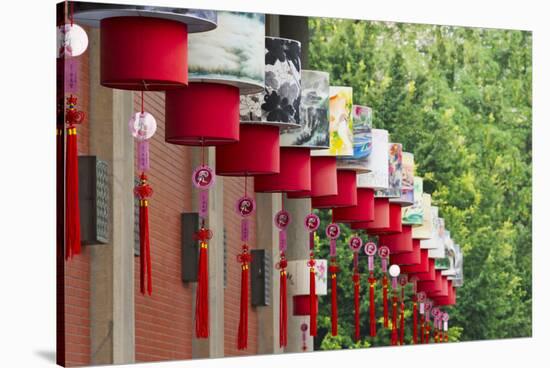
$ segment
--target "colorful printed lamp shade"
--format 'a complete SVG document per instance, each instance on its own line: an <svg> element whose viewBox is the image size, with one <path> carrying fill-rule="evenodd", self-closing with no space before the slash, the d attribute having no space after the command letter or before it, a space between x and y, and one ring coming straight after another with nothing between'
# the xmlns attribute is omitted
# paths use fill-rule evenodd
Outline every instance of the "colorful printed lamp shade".
<svg viewBox="0 0 550 368"><path fill-rule="evenodd" d="M129 90L165 90L184 87L188 84L188 34L212 30L216 27L217 14L213 11L144 6L121 5L75 2L75 20L81 23L100 27L100 80L102 85L106 87Z"/></svg>
<svg viewBox="0 0 550 368"><path fill-rule="evenodd" d="M421 249L432 249L438 247L439 235L439 228L440 224L438 214L438 207L432 206L430 208L430 220L431 224L430 226L431 232L429 237L421 240Z"/></svg>
<svg viewBox="0 0 550 368"><path fill-rule="evenodd" d="M301 128L300 108L301 94L301 43L295 40L272 37L265 37L265 87L264 92L240 96L240 118L241 122L261 124L275 124L284 129L296 129Z"/></svg>
<svg viewBox="0 0 550 368"><path fill-rule="evenodd" d="M402 224L412 225L418 227L423 225L423 201L422 203L423 195L423 179L419 177L414 177L414 203L412 206L402 207Z"/></svg>
<svg viewBox="0 0 550 368"><path fill-rule="evenodd" d="M373 143L372 132L372 110L370 107L357 105L353 105L352 108L353 134L353 155L348 157L338 157L338 168L355 170L358 172L366 172L370 171L368 158L372 152Z"/></svg>
<svg viewBox="0 0 550 368"><path fill-rule="evenodd" d="M432 216L431 195L426 193L422 193L422 225L413 227L413 239L430 239L432 236L432 225L433 223ZM415 200L416 198L416 192L415 194Z"/></svg>
<svg viewBox="0 0 550 368"><path fill-rule="evenodd" d="M443 251L439 248L436 250L430 250L431 254L436 260L436 268L440 270L449 270L452 260L450 255L454 254L454 250L453 246L454 242L451 237L450 232L451 231L445 230L445 233L443 243ZM443 254L441 257L441 252Z"/></svg>
<svg viewBox="0 0 550 368"><path fill-rule="evenodd" d="M301 75L300 121L300 129L289 131L285 130L281 131L281 147L295 146L316 149L328 149L330 144L329 135L329 99L330 95L329 82L329 74L322 71L306 70L302 70Z"/></svg>
<svg viewBox="0 0 550 368"><path fill-rule="evenodd" d="M457 249L458 246L453 242L451 247L446 249L446 256L448 260L448 268L443 270L442 273L445 276L455 276L457 271L455 267L456 263Z"/></svg>
<svg viewBox="0 0 550 368"><path fill-rule="evenodd" d="M387 148L389 143L389 134L387 130L377 129L371 129L372 143L371 153L366 158L366 168L368 172L359 174L357 178L357 186L360 188L371 188L380 190L389 188L389 165L388 152Z"/></svg>
<svg viewBox="0 0 550 368"><path fill-rule="evenodd" d="M399 203L403 206L410 206L414 204L414 155L409 152L402 152L402 173L401 190L401 194L399 198L393 198L389 200L395 203Z"/></svg>
<svg viewBox="0 0 550 368"><path fill-rule="evenodd" d="M445 226L444 219L438 217L438 225L437 232L435 240L435 247L429 249L429 254L430 258L445 258L445 242L449 240L446 239L451 236L449 231L445 230Z"/></svg>
<svg viewBox="0 0 550 368"><path fill-rule="evenodd" d="M402 164L403 160L402 153L402 145L399 143L388 143L388 153L389 157L388 162L388 175L389 179L388 184L388 188L375 191L377 197L395 198L401 198L402 178L403 172Z"/></svg>
<svg viewBox="0 0 550 368"><path fill-rule="evenodd" d="M329 149L315 151L311 154L322 156L353 156L353 134L352 99L353 91L351 87L334 86L330 86L329 111Z"/></svg>
<svg viewBox="0 0 550 368"><path fill-rule="evenodd" d="M188 64L189 76L188 88L166 91L166 124L165 141L174 144L210 146L233 143L239 140L239 103L240 95L260 92L264 89L265 67L264 56L265 18L264 14L227 12L218 12L218 27L212 31L189 36Z"/></svg>

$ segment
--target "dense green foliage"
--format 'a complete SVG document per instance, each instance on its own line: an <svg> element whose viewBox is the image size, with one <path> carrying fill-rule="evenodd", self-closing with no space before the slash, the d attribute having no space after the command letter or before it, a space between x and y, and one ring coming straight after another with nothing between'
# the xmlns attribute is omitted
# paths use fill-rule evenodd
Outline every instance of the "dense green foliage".
<svg viewBox="0 0 550 368"><path fill-rule="evenodd" d="M373 127L390 130L391 141L403 143L404 150L414 152L417 175L424 177L424 190L430 193L455 241L462 246L464 254L464 287L458 289L456 306L449 308L452 341L531 336L531 201L532 197L531 178L532 163L531 140L531 32L326 19L310 19L310 69L330 71L331 85L353 86L355 104L369 105L374 111ZM389 345L389 334L378 325L379 335L373 340L368 337L368 320L367 275L362 276L362 342L355 344L353 340L353 291L351 279L351 253L344 243L352 232L346 228L339 249L338 259L342 271L339 275L340 336L333 338L330 334L330 296L321 298L319 335L316 341L316 349ZM317 246L320 256L328 258L328 242L322 236ZM329 211L321 211L324 227L329 219ZM361 259L362 272L366 266L366 259ZM409 309L407 325L411 325ZM376 316L383 315L380 307Z"/></svg>

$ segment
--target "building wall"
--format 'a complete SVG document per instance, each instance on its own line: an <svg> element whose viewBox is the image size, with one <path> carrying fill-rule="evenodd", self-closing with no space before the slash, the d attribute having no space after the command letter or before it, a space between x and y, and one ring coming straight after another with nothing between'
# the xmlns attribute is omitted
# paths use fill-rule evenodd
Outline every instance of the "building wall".
<svg viewBox="0 0 550 368"><path fill-rule="evenodd" d="M90 254L88 246L82 246L81 254L65 262L65 317L66 365L69 366L90 364L91 345L90 334L90 304L89 300L90 290ZM75 94L78 98L78 108L88 114L89 110L89 92L88 53L79 56L78 90ZM89 155L89 122L86 118L83 123L77 127L78 151L79 155Z"/></svg>

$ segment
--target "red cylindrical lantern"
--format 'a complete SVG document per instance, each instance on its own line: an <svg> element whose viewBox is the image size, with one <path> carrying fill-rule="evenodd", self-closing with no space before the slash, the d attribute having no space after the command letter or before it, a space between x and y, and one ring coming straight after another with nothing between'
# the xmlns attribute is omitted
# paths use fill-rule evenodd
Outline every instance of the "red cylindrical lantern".
<svg viewBox="0 0 550 368"><path fill-rule="evenodd" d="M366 222L373 221L375 217L374 208L374 189L368 188L357 188L357 206L335 208L332 212L334 222Z"/></svg>
<svg viewBox="0 0 550 368"><path fill-rule="evenodd" d="M452 281L447 281L451 283L448 287L448 295L443 297L433 297L432 299L435 305L443 306L448 305L452 305L456 304L456 289L453 285L452 287Z"/></svg>
<svg viewBox="0 0 550 368"><path fill-rule="evenodd" d="M401 272L406 274L425 273L430 271L430 265L429 258L428 249L420 249L420 263L413 265L404 265L400 266L401 268ZM413 244L414 247L414 241Z"/></svg>
<svg viewBox="0 0 550 368"><path fill-rule="evenodd" d="M337 175L338 195L312 198L312 208L332 208L353 206L357 205L356 171L351 170L337 170Z"/></svg>
<svg viewBox="0 0 550 368"><path fill-rule="evenodd" d="M164 90L185 87L188 81L187 58L187 25L179 21L150 17L131 16L127 17L115 17L102 19L100 24L101 30L100 74L101 84L106 87L130 90Z"/></svg>
<svg viewBox="0 0 550 368"><path fill-rule="evenodd" d="M390 250L390 254L393 254L407 252L412 252L413 250L412 230L412 226L408 225L402 225L402 232L385 235L379 235L379 241L381 245L386 245Z"/></svg>
<svg viewBox="0 0 550 368"><path fill-rule="evenodd" d="M352 229L365 229L371 235L394 234L402 231L401 212L401 206L396 203L390 203L389 198L375 198L374 207L374 221L368 222L358 222L351 225Z"/></svg>
<svg viewBox="0 0 550 368"><path fill-rule="evenodd" d="M212 83L190 83L188 87L183 89L167 91L165 100L166 112L166 126L165 139L168 143L184 145L202 145L207 146L237 142L239 138L239 89L234 86Z"/></svg>
<svg viewBox="0 0 550 368"><path fill-rule="evenodd" d="M274 174L279 172L280 168L279 143L279 128L271 125L251 124L241 124L240 129L240 138L239 142L216 147L216 174L224 176L238 176L259 175Z"/></svg>
<svg viewBox="0 0 550 368"><path fill-rule="evenodd" d="M293 298L293 315L296 316L309 316L310 314L311 299L309 294L305 295L294 295ZM315 296L315 300L318 305L318 298L316 294Z"/></svg>
<svg viewBox="0 0 550 368"><path fill-rule="evenodd" d="M432 280L422 280L419 276L419 280L417 283L417 290L419 291L423 291L428 293L438 292L442 290L442 286L443 282L441 272L440 270L435 270L435 278Z"/></svg>
<svg viewBox="0 0 550 368"><path fill-rule="evenodd" d="M433 297L443 297L448 296L449 290L447 277L442 275L441 280L441 290L438 291L428 292L428 297L432 298Z"/></svg>
<svg viewBox="0 0 550 368"><path fill-rule="evenodd" d="M309 198L338 195L336 156L311 156L311 191L288 192L287 198L295 199L298 198Z"/></svg>
<svg viewBox="0 0 550 368"><path fill-rule="evenodd" d="M427 272L417 273L409 273L409 276L415 275L418 279L420 281L433 281L436 279L435 260L436 259L430 258L428 260L429 267ZM402 266L406 268L408 267L406 266Z"/></svg>
<svg viewBox="0 0 550 368"><path fill-rule="evenodd" d="M256 192L267 192L271 193L280 192L306 191L311 189L311 179L310 150L305 148L297 147L280 147L280 173L272 175L264 175L256 177L254 181L254 187ZM251 152L248 159L258 160L255 153Z"/></svg>
<svg viewBox="0 0 550 368"><path fill-rule="evenodd" d="M416 265L421 263L421 258L420 239L412 239L413 251L411 252L406 252L394 254L390 254L390 264L407 265Z"/></svg>

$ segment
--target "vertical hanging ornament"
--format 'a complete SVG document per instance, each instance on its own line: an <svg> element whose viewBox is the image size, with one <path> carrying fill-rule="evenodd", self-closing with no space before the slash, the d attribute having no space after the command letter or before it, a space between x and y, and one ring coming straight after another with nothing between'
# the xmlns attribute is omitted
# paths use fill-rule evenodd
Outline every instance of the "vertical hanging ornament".
<svg viewBox="0 0 550 368"><path fill-rule="evenodd" d="M308 326L305 322L301 324L300 329L302 333L302 351L307 351L307 334Z"/></svg>
<svg viewBox="0 0 550 368"><path fill-rule="evenodd" d="M290 214L282 208L279 212L277 212L274 219L275 225L279 230L279 245L280 259L276 266L280 273L280 291L279 328L279 345L281 348L287 346L287 331L288 317L287 310L288 312L287 299L287 275L286 268L288 264L286 257L287 241L286 232L291 220Z"/></svg>
<svg viewBox="0 0 550 368"><path fill-rule="evenodd" d="M67 136L66 149L66 183L65 187L66 193L66 230L66 241L65 258L68 259L75 255L80 253L81 248L80 231L79 187L78 178L78 154L76 125L81 124L85 117L85 112L76 109L77 101L77 97L71 94L66 100L67 105L65 113L66 131Z"/></svg>
<svg viewBox="0 0 550 368"><path fill-rule="evenodd" d="M399 344L404 345L405 322L405 288L408 283L408 279L407 275L403 274L399 277L400 291L400 314L399 337Z"/></svg>
<svg viewBox="0 0 550 368"><path fill-rule="evenodd" d="M419 341L421 344L424 343L425 321L425 309L426 293L422 291L421 292L417 292L416 297L417 300L419 304L420 322L420 337Z"/></svg>
<svg viewBox="0 0 550 368"><path fill-rule="evenodd" d="M449 317L448 313L444 312L441 318L443 322L443 342L447 342L449 341L448 334L448 325Z"/></svg>
<svg viewBox="0 0 550 368"><path fill-rule="evenodd" d="M357 342L360 338L360 275L358 265L358 258L359 252L363 244L362 239L358 236L352 236L349 241L349 247L353 253L353 274L352 279L354 287L354 325L355 329L354 338Z"/></svg>
<svg viewBox="0 0 550 368"><path fill-rule="evenodd" d="M310 307L310 336L317 336L317 301L315 281L315 270L314 247L314 235L320 224L320 220L318 216L313 213L309 213L306 217L304 221L304 225L306 229L309 233L309 240L310 258L308 262L309 269L310 273L309 275Z"/></svg>
<svg viewBox="0 0 550 368"><path fill-rule="evenodd" d="M418 342L418 310L417 285L418 277L416 276L412 276L409 280L412 285L413 289L413 293L412 302L413 308L412 312L413 316L413 323L412 340L413 344L417 344Z"/></svg>
<svg viewBox="0 0 550 368"><path fill-rule="evenodd" d="M237 256L237 261L241 263L241 287L240 310L240 315L238 331L237 346L239 350L243 350L247 348L248 334L248 312L249 266L251 259L248 243L249 239L249 217L254 213L255 207L255 200L247 195L247 179L245 176L245 195L237 200L236 211L241 215L241 241L243 242L241 254Z"/></svg>
<svg viewBox="0 0 550 368"><path fill-rule="evenodd" d="M202 164L193 171L192 178L193 185L199 190L199 206L200 228L196 236L200 244L198 278L196 293L195 320L195 333L197 338L208 338L209 334L209 308L208 303L209 297L208 274L208 242L212 237L212 231L206 227L206 218L208 214L208 191L215 182L215 176L213 170L205 164L204 155L205 148L202 146L203 156Z"/></svg>
<svg viewBox="0 0 550 368"><path fill-rule="evenodd" d="M340 234L340 229L337 223L332 223L326 226L326 234L330 241L330 248L329 252L330 256L330 262L329 271L331 279L331 332L332 336L337 336L338 332L338 316L337 293L337 273L339 272L339 268L337 264L336 253L336 241Z"/></svg>
<svg viewBox="0 0 550 368"><path fill-rule="evenodd" d="M389 273L391 277L393 294L392 299L392 316L391 339L391 345L398 345L397 316L398 292L398 278L400 273L400 269L398 265L394 264L389 267Z"/></svg>
<svg viewBox="0 0 550 368"><path fill-rule="evenodd" d="M378 250L378 254L381 260L381 266L383 275L382 279L383 299L383 326L387 329L389 325L388 308L388 280L387 275L388 267L388 263L390 252L389 248L386 246L381 246Z"/></svg>
<svg viewBox="0 0 550 368"><path fill-rule="evenodd" d="M374 257L377 251L377 245L373 242L368 242L365 246L364 253L368 256L369 286L369 308L370 336L375 338L376 334L376 326L375 303L375 287L377 280L374 274Z"/></svg>
<svg viewBox="0 0 550 368"><path fill-rule="evenodd" d="M430 335L431 331L430 320L430 315L432 307L432 303L430 300L426 300L424 304L425 325L424 338L424 343L429 345L430 341Z"/></svg>
<svg viewBox="0 0 550 368"><path fill-rule="evenodd" d="M147 180L146 172L150 169L149 156L149 139L155 134L157 126L156 121L150 113L144 112L143 95L142 91L141 100L141 112L134 113L128 122L128 127L131 134L137 142L137 158L138 170L140 174L139 184L135 187L134 192L139 201L139 221L140 253L140 293L151 295L152 291L152 268L149 231L149 220L148 199L152 196L153 191Z"/></svg>
<svg viewBox="0 0 550 368"><path fill-rule="evenodd" d="M439 308L435 307L431 309L431 314L433 318L433 327L434 343L439 343L440 341L439 329L440 319L440 312Z"/></svg>

